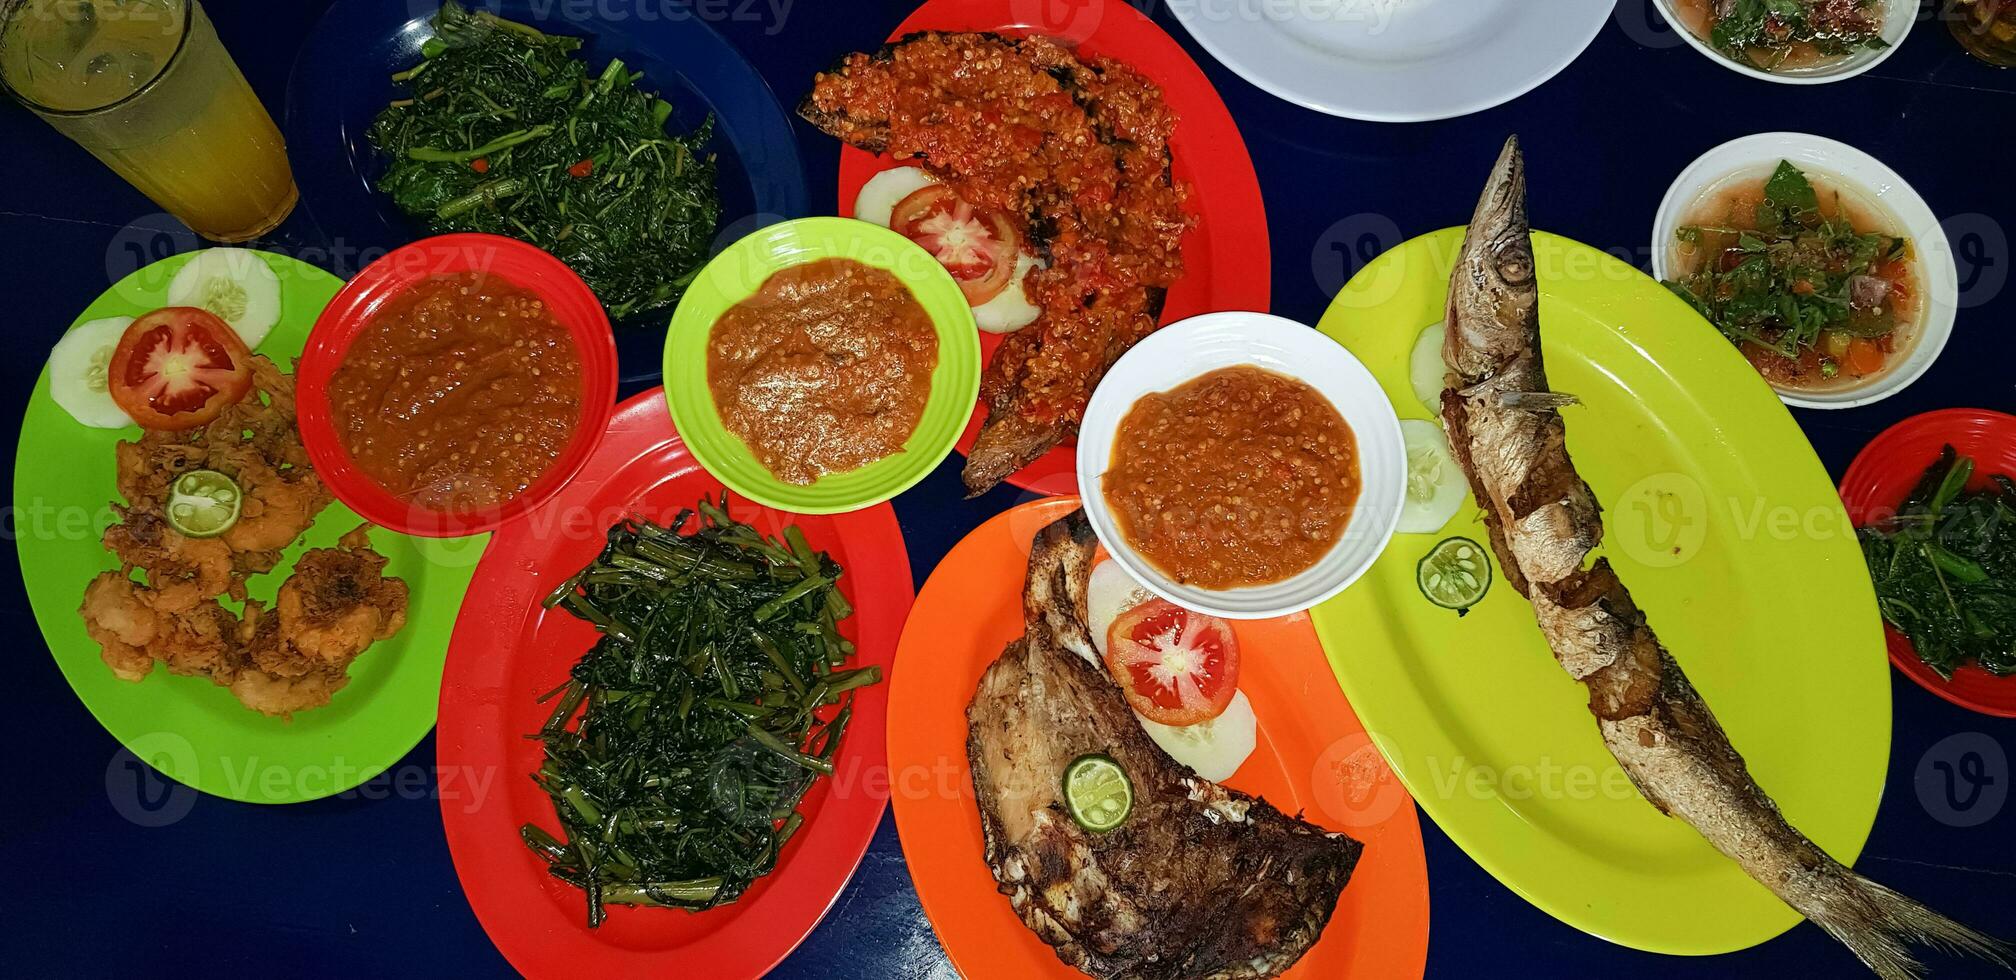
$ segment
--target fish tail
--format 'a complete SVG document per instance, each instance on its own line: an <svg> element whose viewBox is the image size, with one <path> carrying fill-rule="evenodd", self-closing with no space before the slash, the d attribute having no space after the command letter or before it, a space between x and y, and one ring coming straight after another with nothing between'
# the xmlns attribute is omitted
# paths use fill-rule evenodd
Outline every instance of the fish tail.
<svg viewBox="0 0 2016 980"><path fill-rule="evenodd" d="M1849 948L1871 970L1884 980L1917 980L1924 975L1924 965L1911 953L1912 946L1925 946L1947 954L1977 957L2016 972L2016 955L2006 943L1949 918L1892 889L1868 879L1830 860L1805 883L1792 882L1784 898L1806 917Z"/></svg>

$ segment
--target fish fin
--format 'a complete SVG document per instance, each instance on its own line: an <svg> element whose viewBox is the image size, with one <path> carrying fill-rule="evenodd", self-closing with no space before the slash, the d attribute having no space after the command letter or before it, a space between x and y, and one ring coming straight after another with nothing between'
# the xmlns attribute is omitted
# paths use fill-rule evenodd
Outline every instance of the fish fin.
<svg viewBox="0 0 2016 980"><path fill-rule="evenodd" d="M1917 980L1924 975L1924 966L1909 950L1910 945L1924 945L1948 954L1974 956L2016 972L2016 960L2009 945L1941 914L1908 897L1830 861L1827 866L1817 870L1821 879L1811 885L1811 900L1799 904L1809 919L1847 946L1870 969L1885 980Z"/></svg>

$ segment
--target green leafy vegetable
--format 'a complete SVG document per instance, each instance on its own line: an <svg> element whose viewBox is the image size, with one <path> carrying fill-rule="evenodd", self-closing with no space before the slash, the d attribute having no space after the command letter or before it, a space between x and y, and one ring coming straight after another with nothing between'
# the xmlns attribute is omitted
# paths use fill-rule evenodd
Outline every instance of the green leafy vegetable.
<svg viewBox="0 0 2016 980"><path fill-rule="evenodd" d="M1723 14L1714 18L1710 42L1725 54L1769 70L1782 66L1795 45L1810 44L1823 56L1839 56L1860 49L1889 47L1882 35L1886 0L1732 0Z"/></svg>
<svg viewBox="0 0 2016 980"><path fill-rule="evenodd" d="M1947 447L1901 506L1894 520L1859 532L1884 618L1910 638L1919 657L1945 678L1971 661L1998 675L2016 674L2016 480L1996 474L1989 489L1968 493L1965 488L1974 472L1974 461Z"/></svg>
<svg viewBox="0 0 2016 980"><path fill-rule="evenodd" d="M727 517L725 497L681 513L669 528L633 519L611 529L602 555L555 590L546 600L593 625L603 636L576 664L538 738L546 756L534 779L553 801L562 836L526 823L520 835L556 877L585 890L590 927L602 923L608 904L668 906L700 910L736 900L755 879L769 872L802 819L796 807L820 775L829 774L852 710L853 691L880 681L880 668L841 669L855 648L837 629L852 611L836 586L843 570L823 553L814 553L795 526L775 540Z"/></svg>
<svg viewBox="0 0 2016 980"><path fill-rule="evenodd" d="M558 36L444 0L419 64L394 76L412 95L395 101L376 118L368 138L391 159L377 186L432 232L477 231L520 238L553 253L581 276L617 319L673 303L704 261L719 215L715 160L704 149L711 139L711 118L686 136L667 133L671 104L636 88L643 75L612 59L597 75L576 54L580 38Z"/></svg>
<svg viewBox="0 0 2016 980"><path fill-rule="evenodd" d="M1697 259L1692 272L1665 283L1733 341L1795 362L1825 342L1817 367L1822 375L1833 377L1845 346L1854 338L1872 339L1887 336L1898 327L1896 296L1909 289L1906 239L1886 234L1858 232L1839 206L1831 217L1823 211L1818 191L1807 176L1787 160L1781 162L1766 183L1748 227L1692 225L1678 229L1675 236Z"/></svg>

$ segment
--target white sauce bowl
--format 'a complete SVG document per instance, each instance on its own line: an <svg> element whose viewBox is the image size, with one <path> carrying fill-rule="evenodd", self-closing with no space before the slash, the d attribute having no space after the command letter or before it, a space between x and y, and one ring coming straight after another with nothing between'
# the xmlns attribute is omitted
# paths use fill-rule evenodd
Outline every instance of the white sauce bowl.
<svg viewBox="0 0 2016 980"><path fill-rule="evenodd" d="M1236 619L1265 619L1303 611L1338 594L1358 579L1382 552L1394 533L1405 497L1406 459L1397 414L1377 380L1348 350L1311 327L1266 313L1224 312L1199 316L1162 328L1132 348L1107 373L1090 400L1078 437L1076 471L1089 521L1110 555L1141 583L1170 602L1201 612ZM1312 567L1279 583L1216 591L1178 583L1144 559L1120 533L1101 486L1121 422L1142 396L1175 388L1201 375L1237 365L1251 365L1298 379L1312 387L1335 407L1356 437L1361 489L1349 521L1338 542Z"/></svg>

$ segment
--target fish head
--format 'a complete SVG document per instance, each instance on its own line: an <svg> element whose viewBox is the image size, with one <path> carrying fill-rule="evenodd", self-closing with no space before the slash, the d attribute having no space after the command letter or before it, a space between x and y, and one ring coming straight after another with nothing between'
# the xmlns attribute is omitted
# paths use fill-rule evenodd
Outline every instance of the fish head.
<svg viewBox="0 0 2016 980"><path fill-rule="evenodd" d="M1516 135L1507 141L1472 217L1452 275L1444 361L1468 384L1491 374L1527 346L1537 328L1538 288L1527 208L1525 164Z"/></svg>

